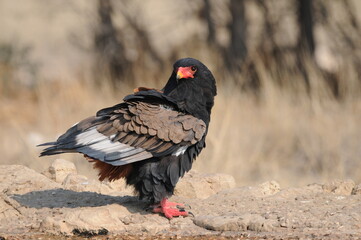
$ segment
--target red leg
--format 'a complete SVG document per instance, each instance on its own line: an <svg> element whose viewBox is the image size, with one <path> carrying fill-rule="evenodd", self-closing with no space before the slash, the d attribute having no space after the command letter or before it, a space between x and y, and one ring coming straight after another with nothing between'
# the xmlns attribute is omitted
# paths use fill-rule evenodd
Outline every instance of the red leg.
<svg viewBox="0 0 361 240"><path fill-rule="evenodd" d="M159 205L154 206L153 211L153 212L158 213L162 213L169 219L179 216L188 216L188 212L182 209L178 209L177 206L184 207L184 205L182 204L177 203L173 202L169 202L167 198L163 198Z"/></svg>

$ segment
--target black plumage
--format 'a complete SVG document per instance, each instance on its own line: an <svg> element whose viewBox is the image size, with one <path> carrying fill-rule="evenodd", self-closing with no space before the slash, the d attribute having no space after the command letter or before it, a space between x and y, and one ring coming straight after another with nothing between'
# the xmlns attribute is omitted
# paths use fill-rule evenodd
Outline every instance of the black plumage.
<svg viewBox="0 0 361 240"><path fill-rule="evenodd" d="M170 203L165 200L172 195L179 178L191 169L194 160L205 146L205 140L209 126L211 110L213 106L216 93L216 85L214 77L207 67L198 60L191 58L184 58L175 62L172 73L165 87L160 91L153 89L141 88L133 94L126 96L123 102L114 106L100 110L95 116L86 119L76 124L54 142L45 143L39 146L49 146L41 152L40 156L50 155L71 152L78 152L84 154L89 161L94 162L94 166L99 170L99 180L126 178L127 184L133 185L141 198L148 200L153 204L160 203L160 207L155 207L154 212L162 212L169 218L174 216L185 215L183 211L178 211L174 209L170 212L164 207Z"/></svg>

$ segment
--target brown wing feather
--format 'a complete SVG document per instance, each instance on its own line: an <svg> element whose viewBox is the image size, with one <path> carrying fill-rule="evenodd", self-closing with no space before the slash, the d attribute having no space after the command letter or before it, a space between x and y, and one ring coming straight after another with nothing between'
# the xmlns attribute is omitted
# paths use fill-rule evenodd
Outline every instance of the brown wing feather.
<svg viewBox="0 0 361 240"><path fill-rule="evenodd" d="M118 141L156 153L160 153L167 150L173 146L182 143L182 145L189 145L194 144L204 136L206 129L206 125L203 121L192 116L171 109L161 105L157 105L143 102L133 102L121 109L117 109L112 112L108 122L98 126L97 130L106 136L110 136L114 135L113 141ZM162 145L159 140L167 142L168 144Z"/></svg>

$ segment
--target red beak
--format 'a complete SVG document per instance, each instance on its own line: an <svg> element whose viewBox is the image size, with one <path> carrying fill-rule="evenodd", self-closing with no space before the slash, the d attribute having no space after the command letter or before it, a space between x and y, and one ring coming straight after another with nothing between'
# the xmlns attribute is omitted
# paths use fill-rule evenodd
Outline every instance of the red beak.
<svg viewBox="0 0 361 240"><path fill-rule="evenodd" d="M177 80L184 78L194 78L193 73L194 73L191 69L191 67L179 67L177 71Z"/></svg>

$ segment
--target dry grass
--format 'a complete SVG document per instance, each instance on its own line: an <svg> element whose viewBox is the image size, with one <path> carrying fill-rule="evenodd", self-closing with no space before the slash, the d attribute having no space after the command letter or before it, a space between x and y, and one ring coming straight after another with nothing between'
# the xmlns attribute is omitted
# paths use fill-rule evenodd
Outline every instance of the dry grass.
<svg viewBox="0 0 361 240"><path fill-rule="evenodd" d="M198 13L192 17L188 5L159 1L161 7L135 15L149 28L157 50L176 49L173 57L192 56L205 61L215 74L219 88L214 109L206 148L194 165L197 170L209 172L222 172L232 174L240 186L275 179L285 186L324 181L337 178L350 178L361 183L361 95L360 71L356 68L360 58L360 51L351 47L360 45L360 40L348 18L349 14L341 9L338 2L325 2L330 14L329 23L315 28L317 46L330 50L332 56L315 54L327 59L326 63L337 61L336 67L332 64L327 68L337 73L341 99L335 99L325 84L329 80L318 71L314 61L305 61L305 67L310 79L310 93L305 90L304 80L300 73L289 73L283 63L288 61L286 53L283 62L272 58L267 65L255 54L263 43L270 44L267 39L263 39L262 11L249 1L249 34L249 59L255 62L255 71L262 87L257 96L250 92L240 91L239 85L247 81L246 76L240 73L229 76L223 72L225 61L214 47L204 43L207 32L203 23L199 21ZM86 1L69 4L44 5L42 1L32 1L20 5L11 1L3 1L3 36L15 36L25 42L24 49L10 38L1 38L10 46L0 46L6 50L13 45L15 60L0 62L0 164L23 164L40 171L46 168L57 157L37 158L41 149L34 147L40 143L53 140L77 121L94 114L97 110L117 103L136 86L123 86L115 91L106 83L99 87L85 80L71 79L75 75L65 71L72 71L89 76L95 74L87 66L91 54L83 52L92 49L91 39L93 35L88 28L95 20L95 6ZM38 85L31 90L12 82L17 65L24 65L31 69L37 64L25 54L27 43L42 60L41 74L35 76L50 78L59 77L51 80L35 79ZM142 62L151 60L140 56L134 72L138 75L128 81L140 86L159 87L164 84L154 80L155 76L165 81L169 77L156 71L150 72ZM288 9L281 3L271 5L280 25L274 25L284 42L291 41L284 29L297 29L287 17L295 14L283 14L282 9ZM95 171L80 155L71 154L60 157L74 161L82 174L95 177ZM228 14L227 8L218 2L217 13L221 15L217 22L223 36ZM182 6L189 19L183 31L178 31L175 26L186 23L181 16ZM79 33L74 35L77 45L70 44L67 37L72 32ZM149 9L143 2L135 1L136 9ZM129 35L130 49L136 50L133 45L134 39ZM290 63L301 56L292 54ZM137 82L133 79L146 79L147 83ZM360 4L353 0L353 6L358 9ZM116 19L119 26L127 25ZM177 9L176 14L168 9ZM163 68L170 69L171 65ZM19 46L21 51L16 51Z"/></svg>
<svg viewBox="0 0 361 240"><path fill-rule="evenodd" d="M232 174L240 184L249 184L274 179L285 185L299 185L314 182L320 182L338 178L351 178L358 182L361 181L359 173L361 169L360 157L361 151L359 140L361 136L359 125L361 118L361 102L354 102L340 103L333 101L321 103L307 99L303 99L297 102L290 96L282 93L259 103L250 96L242 96L231 91L227 93L223 90L217 100L214 112L213 119L208 140L208 148L206 152L197 163L197 168L206 171L220 171Z"/></svg>
<svg viewBox="0 0 361 240"><path fill-rule="evenodd" d="M195 168L201 171L229 173L235 177L239 185L252 184L274 179L280 182L284 186L324 181L336 178L351 178L360 183L361 159L360 141L361 137L361 101L350 99L336 101L326 92L318 90L309 97L301 92L295 94L288 90L283 90L273 85L269 74L258 63L264 86L258 98L249 93L242 93L234 86L220 84L212 119L207 143L207 147L195 164ZM2 154L0 164L23 164L40 171L46 168L55 157L37 158L40 151L35 145L47 141L53 140L77 121L95 113L98 109L116 104L127 94L132 91L132 86L127 86L116 92L112 91L108 86L96 87L84 81L48 82L38 85L34 91L23 90L15 96L2 98L0 104L0 150ZM72 160L77 164L82 174L95 177L95 172L90 170L91 166L79 155L69 154L62 157ZM145 86L155 86L149 83ZM326 89L320 85L320 89Z"/></svg>

